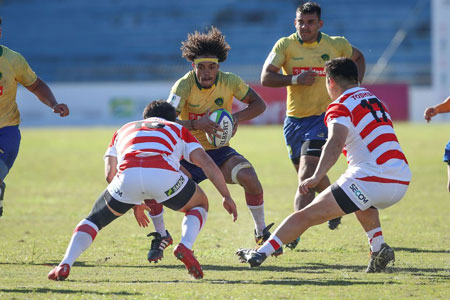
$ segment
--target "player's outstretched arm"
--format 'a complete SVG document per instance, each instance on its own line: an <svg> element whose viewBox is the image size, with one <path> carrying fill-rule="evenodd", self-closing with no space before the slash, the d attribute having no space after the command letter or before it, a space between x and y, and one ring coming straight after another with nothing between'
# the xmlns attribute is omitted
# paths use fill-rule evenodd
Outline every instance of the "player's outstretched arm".
<svg viewBox="0 0 450 300"><path fill-rule="evenodd" d="M233 221L237 221L237 212L236 205L231 196L227 187L225 180L221 171L219 168L206 152L201 148L197 148L190 153L190 160L202 169L208 178L213 184L222 196L223 198L223 205L227 212L233 215Z"/></svg>
<svg viewBox="0 0 450 300"><path fill-rule="evenodd" d="M327 141L323 148L319 162L317 167L313 175L309 178L305 180L300 184L299 189L300 193L304 194L308 193L309 189L315 187L327 173L331 168L337 161L340 155L345 144L346 138L348 134L348 128L341 124L331 123L329 126L329 136Z"/></svg>
<svg viewBox="0 0 450 300"><path fill-rule="evenodd" d="M427 122L430 122L432 118L433 117L438 114L441 113L443 113L450 112L450 95L448 98L441 103L433 107L429 107L425 109L424 113L424 117Z"/></svg>
<svg viewBox="0 0 450 300"><path fill-rule="evenodd" d="M69 109L66 104L57 102L51 90L45 82L38 77L34 83L26 87L29 91L36 95L41 102L52 108L53 112L58 114L62 117L69 116Z"/></svg>

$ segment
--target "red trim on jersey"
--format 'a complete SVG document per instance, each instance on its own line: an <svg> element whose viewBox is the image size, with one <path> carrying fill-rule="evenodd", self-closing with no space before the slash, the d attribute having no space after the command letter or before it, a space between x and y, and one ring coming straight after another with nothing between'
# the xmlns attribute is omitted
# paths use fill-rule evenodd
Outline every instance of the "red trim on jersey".
<svg viewBox="0 0 450 300"><path fill-rule="evenodd" d="M359 90L351 93L346 94L339 99L339 103L342 103L351 96L363 90Z"/></svg>
<svg viewBox="0 0 450 300"><path fill-rule="evenodd" d="M403 181L392 179L383 178L375 176L366 176L368 177L359 178L355 178L358 180L370 182L387 183L394 183L406 185L409 185L410 182L408 181Z"/></svg>
<svg viewBox="0 0 450 300"><path fill-rule="evenodd" d="M146 131L150 132L155 131L160 132L167 136L174 145L176 144L176 140L173 135L173 134L168 131L167 129L163 128L150 128L143 126L145 127L133 128L132 128L125 132L121 132L121 135L126 136L130 135L132 133L142 131ZM177 132L178 131L174 130L174 133L177 134ZM168 124L164 124L166 125L170 127L172 127Z"/></svg>
<svg viewBox="0 0 450 300"><path fill-rule="evenodd" d="M275 251L279 249L281 247L274 239L270 239L269 242L271 244Z"/></svg>
<svg viewBox="0 0 450 300"><path fill-rule="evenodd" d="M144 156L140 156L141 154L146 153L157 153L162 154L171 155L172 153L163 150L155 149L147 148L149 149L141 149L125 154L124 158L125 160L130 159L138 159L147 157L149 156L142 155Z"/></svg>
<svg viewBox="0 0 450 300"><path fill-rule="evenodd" d="M362 105L357 105L352 111L353 118L353 122L354 126L357 126L361 120L362 119L367 115L369 114L371 115L372 114L368 109L361 106ZM377 111L381 111L377 104L372 106L372 107L374 111L379 112ZM380 123L387 123L383 121L381 122L377 122ZM385 107L384 110L386 111ZM387 121L390 122L391 120ZM384 105L381 106L384 107Z"/></svg>
<svg viewBox="0 0 450 300"><path fill-rule="evenodd" d="M202 227L203 223L203 219L201 214L198 210L194 209L190 209L192 210L187 211L185 215L186 216L190 215L194 216L198 218L200 222L200 230Z"/></svg>
<svg viewBox="0 0 450 300"><path fill-rule="evenodd" d="M375 148L386 142L388 142L393 141L398 143L398 141L395 134L391 133L386 133L388 134L382 134L375 138L367 147L371 153Z"/></svg>
<svg viewBox="0 0 450 300"><path fill-rule="evenodd" d="M152 136L144 136L140 137L135 137L128 141L125 145L121 145L120 148L120 152L124 152L127 148L134 144L145 143L157 143L162 144L168 148L170 152L173 152L173 149L171 145L164 138Z"/></svg>
<svg viewBox="0 0 450 300"><path fill-rule="evenodd" d="M330 104L327 109L326 114L324 119L325 121L325 125L328 126L328 122L330 119L334 119L338 117L348 117L352 120L352 116L351 113L348 108L344 105L336 103L332 104Z"/></svg>
<svg viewBox="0 0 450 300"><path fill-rule="evenodd" d="M86 233L90 235L92 239L92 241L94 240L97 234L97 231L91 226L87 224L82 224L84 225L77 226L74 231L73 234L74 234L79 231L82 232Z"/></svg>
<svg viewBox="0 0 450 300"><path fill-rule="evenodd" d="M113 136L108 147L109 148L113 147L118 134L118 132L116 131Z"/></svg>
<svg viewBox="0 0 450 300"><path fill-rule="evenodd" d="M151 156L149 157L145 157L133 159L124 160L120 165L119 168L119 172L121 172L125 170L125 169L138 167L141 168L147 168L164 169L173 171L177 171L161 156Z"/></svg>
<svg viewBox="0 0 450 300"><path fill-rule="evenodd" d="M191 143L196 142L194 143L199 143L196 137L188 130L184 127L182 129L182 137L181 135L182 140L186 142L187 143Z"/></svg>
<svg viewBox="0 0 450 300"><path fill-rule="evenodd" d="M375 119L367 125L360 133L361 138L363 139L368 135L375 129L380 126L389 126L393 128L393 125L391 120L389 120L386 122L377 122Z"/></svg>
<svg viewBox="0 0 450 300"><path fill-rule="evenodd" d="M377 164L381 165L391 159L399 159L405 161L406 164L408 164L406 158L402 152L398 150L389 150L385 152L376 159Z"/></svg>
<svg viewBox="0 0 450 300"><path fill-rule="evenodd" d="M181 133L180 128L175 125L171 123L163 123L168 126L169 126L176 135L181 138Z"/></svg>

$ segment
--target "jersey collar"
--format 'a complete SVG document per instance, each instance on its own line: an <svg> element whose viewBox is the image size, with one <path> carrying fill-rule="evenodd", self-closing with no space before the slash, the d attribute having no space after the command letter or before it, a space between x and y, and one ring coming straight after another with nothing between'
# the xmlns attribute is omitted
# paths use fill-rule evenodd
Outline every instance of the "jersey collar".
<svg viewBox="0 0 450 300"><path fill-rule="evenodd" d="M201 85L198 80L194 71L191 72L193 72L196 84L199 90L208 90L216 87L219 79L219 77L221 73L220 69L217 74L216 79L214 83L211 87L207 89L201 86Z"/></svg>
<svg viewBox="0 0 450 300"><path fill-rule="evenodd" d="M322 37L322 34L319 30L318 36L316 41L312 43L307 43L305 44L311 45L315 45L315 44L320 42ZM297 38L300 43L301 44L303 45L304 43L300 36L298 32L296 32L296 34Z"/></svg>

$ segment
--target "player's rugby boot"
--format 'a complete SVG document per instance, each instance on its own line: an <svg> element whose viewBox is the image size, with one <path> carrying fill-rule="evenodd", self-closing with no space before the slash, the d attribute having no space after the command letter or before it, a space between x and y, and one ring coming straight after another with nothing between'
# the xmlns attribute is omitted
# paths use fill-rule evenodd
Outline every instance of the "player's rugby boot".
<svg viewBox="0 0 450 300"><path fill-rule="evenodd" d="M286 247L292 249L290 250L294 250L297 246L300 240L300 237L298 237L298 238L289 243L288 243L285 245Z"/></svg>
<svg viewBox="0 0 450 300"><path fill-rule="evenodd" d="M181 243L180 243L175 247L174 252L174 254L177 259L182 261L187 269L189 274L193 276L195 279L199 279L203 278L203 272L201 267L199 263L195 257L192 250L191 250L186 247Z"/></svg>
<svg viewBox="0 0 450 300"><path fill-rule="evenodd" d="M239 258L240 262L245 263L249 263L251 268L252 267L257 267L261 265L267 257L266 254L257 252L257 250L251 249L238 249L236 253L236 254Z"/></svg>
<svg viewBox="0 0 450 300"><path fill-rule="evenodd" d="M337 217L339 218L332 219L328 221L328 226L330 230L334 230L338 228L338 227L341 223L341 218L343 217Z"/></svg>
<svg viewBox="0 0 450 300"><path fill-rule="evenodd" d="M5 189L6 187L5 182L1 182L3 183L0 186L0 217L2 216L3 212L3 201Z"/></svg>
<svg viewBox="0 0 450 300"><path fill-rule="evenodd" d="M58 281L62 281L66 279L69 275L70 271L70 267L68 264L65 264L58 266L51 270L48 274L48 279Z"/></svg>
<svg viewBox="0 0 450 300"><path fill-rule="evenodd" d="M163 253L165 249L173 243L173 240L171 236L167 230L166 231L166 235L165 237L161 237L161 236L158 232L154 232L150 233L147 235L148 237L152 236L154 237L151 243L151 246L147 256L149 263L154 262L156 263L163 258Z"/></svg>
<svg viewBox="0 0 450 300"><path fill-rule="evenodd" d="M269 230L273 227L274 223L271 223L264 228L263 231L262 235L258 235L255 229L254 233L255 239L256 244L260 246L261 245L270 238L271 234ZM281 247L273 253L271 255L276 257L283 254L283 248Z"/></svg>
<svg viewBox="0 0 450 300"><path fill-rule="evenodd" d="M388 263L392 261L394 264L395 260L395 257L394 250L388 245L384 243L384 244L381 245L381 249L377 252L375 252L371 253L369 264L366 270L366 273L371 273L380 272L384 271Z"/></svg>

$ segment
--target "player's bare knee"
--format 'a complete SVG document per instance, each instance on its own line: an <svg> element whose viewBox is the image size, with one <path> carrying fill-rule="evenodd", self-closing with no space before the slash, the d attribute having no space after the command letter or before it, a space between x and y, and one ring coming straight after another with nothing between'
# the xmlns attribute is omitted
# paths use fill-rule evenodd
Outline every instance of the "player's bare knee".
<svg viewBox="0 0 450 300"><path fill-rule="evenodd" d="M241 169L238 174L237 179L238 177L238 183L243 187L246 192L254 194L259 194L263 192L262 186L253 168L247 168L245 169Z"/></svg>

